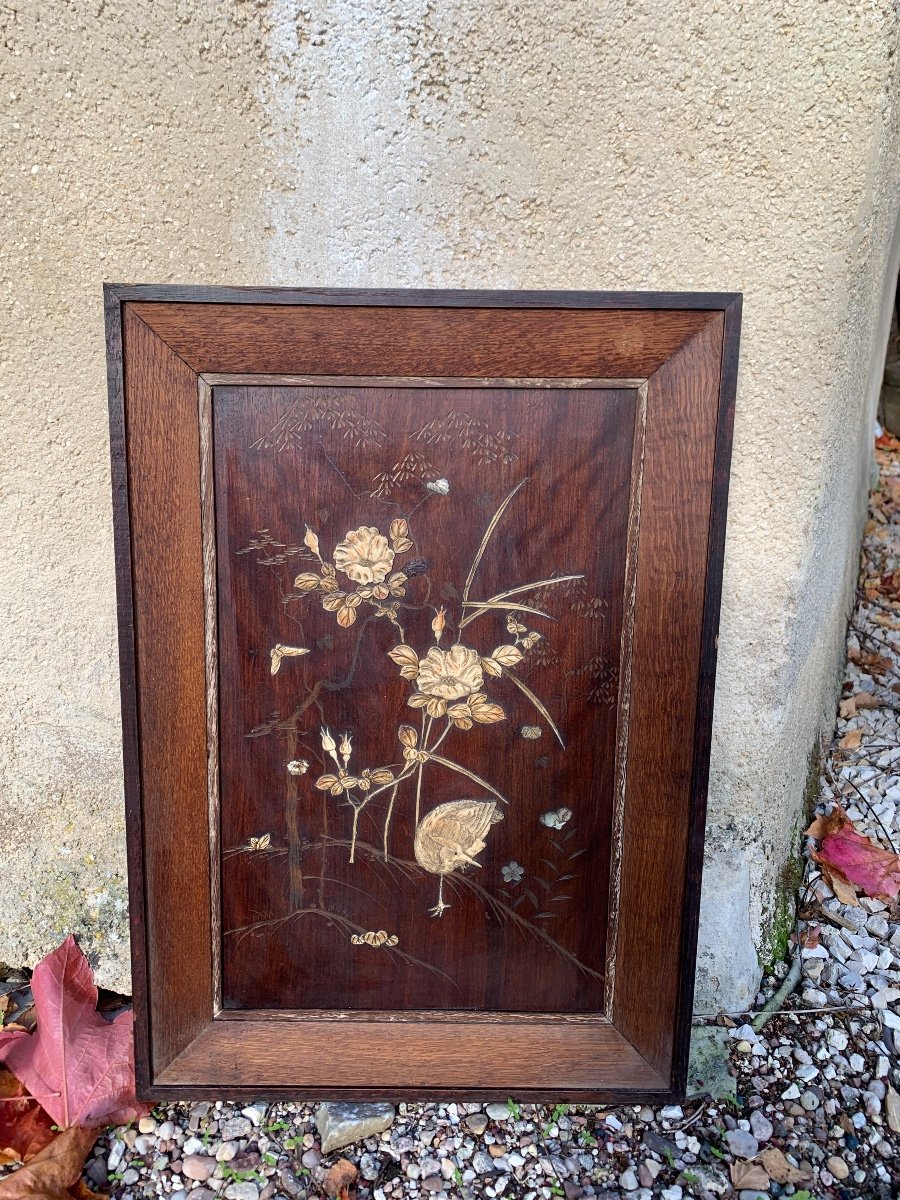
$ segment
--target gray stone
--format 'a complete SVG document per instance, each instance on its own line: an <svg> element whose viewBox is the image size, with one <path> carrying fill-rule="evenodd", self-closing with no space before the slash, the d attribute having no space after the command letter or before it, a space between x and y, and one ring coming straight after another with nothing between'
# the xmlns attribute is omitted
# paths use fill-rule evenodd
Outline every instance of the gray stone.
<svg viewBox="0 0 900 1200"><path fill-rule="evenodd" d="M494 1102L486 1105L485 1110L490 1119L496 1121L506 1121L510 1120L512 1115L509 1107L506 1103Z"/></svg>
<svg viewBox="0 0 900 1200"><path fill-rule="evenodd" d="M695 1186L712 1195L720 1195L731 1194L731 1185L723 1173L710 1166L706 1166L699 1163L694 1163L689 1168L691 1176L696 1180L695 1184L681 1177L682 1183L692 1183L688 1190L693 1192Z"/></svg>
<svg viewBox="0 0 900 1200"><path fill-rule="evenodd" d="M720 1026L699 1026L692 1029L691 1038L687 1090L688 1098L708 1094L715 1099L736 1100L736 1080L730 1069L728 1029Z"/></svg>
<svg viewBox="0 0 900 1200"><path fill-rule="evenodd" d="M222 1122L219 1133L222 1139L226 1141L246 1138L250 1136L254 1127L251 1121L245 1117L241 1116L227 1119Z"/></svg>
<svg viewBox="0 0 900 1200"><path fill-rule="evenodd" d="M105 1162L102 1158L95 1158L88 1165L85 1172L88 1178L95 1188L107 1188L109 1180L107 1166Z"/></svg>
<svg viewBox="0 0 900 1200"><path fill-rule="evenodd" d="M853 971L845 971L841 977L841 985L845 990L853 992L865 992L865 985L860 974ZM824 1005L824 997L822 1002Z"/></svg>
<svg viewBox="0 0 900 1200"><path fill-rule="evenodd" d="M430 1175L420 1181L420 1188L430 1193L434 1193L443 1192L445 1185L445 1181L441 1175Z"/></svg>
<svg viewBox="0 0 900 1200"><path fill-rule="evenodd" d="M765 1143L773 1136L773 1124L759 1110L754 1110L751 1114L749 1120L752 1132L758 1143Z"/></svg>
<svg viewBox="0 0 900 1200"><path fill-rule="evenodd" d="M753 1157L757 1154L759 1147L756 1137L749 1132L739 1129L726 1131L725 1138L731 1152L735 1157L748 1159Z"/></svg>
<svg viewBox="0 0 900 1200"><path fill-rule="evenodd" d="M628 1168L620 1175L618 1181L621 1188L626 1191L636 1191L639 1185L637 1177L632 1169Z"/></svg>
<svg viewBox="0 0 900 1200"><path fill-rule="evenodd" d="M465 1124L472 1133L476 1136L481 1136L487 1127L488 1123L488 1117L483 1113L475 1113L465 1117Z"/></svg>
<svg viewBox="0 0 900 1200"><path fill-rule="evenodd" d="M251 1181L242 1181L231 1182L224 1190L224 1195L227 1200L259 1200L259 1189L257 1185Z"/></svg>
<svg viewBox="0 0 900 1200"><path fill-rule="evenodd" d="M472 1161L472 1168L479 1174L493 1174L495 1171L494 1163L491 1157L483 1151L479 1150L474 1155Z"/></svg>
<svg viewBox="0 0 900 1200"><path fill-rule="evenodd" d="M659 1112L658 1116L660 1121L668 1121L670 1122L683 1120L684 1115L682 1107L678 1105L670 1105L662 1108Z"/></svg>
<svg viewBox="0 0 900 1200"><path fill-rule="evenodd" d="M282 1190L291 1198L299 1197L302 1192L305 1196L305 1187L291 1169L285 1167L280 1170L279 1175L279 1180Z"/></svg>
<svg viewBox="0 0 900 1200"><path fill-rule="evenodd" d="M116 1139L113 1143L108 1156L107 1163L107 1168L109 1173L114 1173L118 1170L125 1152L126 1147L123 1140Z"/></svg>
<svg viewBox="0 0 900 1200"><path fill-rule="evenodd" d="M188 1128L192 1131L196 1132L200 1127L201 1120L206 1117L211 1107L211 1103L203 1101L194 1105L190 1111Z"/></svg>
<svg viewBox="0 0 900 1200"><path fill-rule="evenodd" d="M358 1104L345 1103L323 1103L315 1112L315 1123L320 1136L322 1152L326 1154L360 1140L380 1133L389 1128L395 1119L396 1111L393 1105L382 1103Z"/></svg>
<svg viewBox="0 0 900 1200"><path fill-rule="evenodd" d="M674 1142L662 1136L652 1129L648 1129L643 1132L643 1141L648 1149L666 1159L678 1157L680 1151Z"/></svg>
<svg viewBox="0 0 900 1200"><path fill-rule="evenodd" d="M233 1140L222 1142L215 1154L215 1158L220 1162L230 1162L237 1154L239 1149L238 1142Z"/></svg>
<svg viewBox="0 0 900 1200"><path fill-rule="evenodd" d="M647 1159L639 1165L637 1174L640 1185L644 1188L651 1188L658 1174L662 1168L663 1165L652 1159Z"/></svg>

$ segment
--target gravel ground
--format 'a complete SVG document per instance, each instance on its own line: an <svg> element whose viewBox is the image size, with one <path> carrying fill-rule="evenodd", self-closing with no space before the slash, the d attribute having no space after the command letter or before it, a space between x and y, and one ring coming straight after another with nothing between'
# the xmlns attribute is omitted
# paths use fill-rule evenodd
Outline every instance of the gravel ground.
<svg viewBox="0 0 900 1200"><path fill-rule="evenodd" d="M862 896L856 906L839 902L810 856L817 844L806 838L796 926L788 956L763 980L757 1010L773 998L799 952L802 971L797 987L759 1033L753 1027L754 1014L720 1015L706 1035L718 1040L734 1098L724 1088L677 1106L616 1109L559 1106L555 1109L515 1104L401 1104L365 1126L353 1142L323 1155L323 1133L335 1117L306 1104L178 1104L159 1108L137 1128L113 1130L99 1138L84 1179L124 1200L167 1195L174 1200L313 1200L339 1192L342 1182L361 1200L398 1200L402 1197L509 1197L513 1200L591 1197L675 1200L796 1196L798 1200L900 1197L900 907ZM874 492L864 542L858 603L849 630L847 667L834 742L824 750L818 814L840 801L859 831L888 849L900 844L900 452L880 451L880 487Z"/></svg>

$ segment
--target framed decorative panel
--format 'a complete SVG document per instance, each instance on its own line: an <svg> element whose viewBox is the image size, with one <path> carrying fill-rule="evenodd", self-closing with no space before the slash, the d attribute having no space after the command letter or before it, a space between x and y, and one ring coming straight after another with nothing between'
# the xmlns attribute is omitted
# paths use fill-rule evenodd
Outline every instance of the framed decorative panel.
<svg viewBox="0 0 900 1200"><path fill-rule="evenodd" d="M740 312L738 295L260 290L108 285L106 299L138 1075L144 1096L515 1097L599 1101L676 1096L684 1088L692 994L717 625Z"/></svg>

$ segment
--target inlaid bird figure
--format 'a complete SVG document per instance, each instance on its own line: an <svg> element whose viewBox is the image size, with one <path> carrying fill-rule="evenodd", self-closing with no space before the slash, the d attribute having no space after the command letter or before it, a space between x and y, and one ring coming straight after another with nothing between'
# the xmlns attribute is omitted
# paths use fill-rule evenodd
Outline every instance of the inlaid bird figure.
<svg viewBox="0 0 900 1200"><path fill-rule="evenodd" d="M437 904L429 910L435 916L440 916L447 907L442 895L444 877L467 864L480 867L475 857L485 848L487 835L491 826L503 819L496 802L471 799L462 799L441 804L426 814L415 831L414 852L417 862L427 871L439 876L439 888Z"/></svg>

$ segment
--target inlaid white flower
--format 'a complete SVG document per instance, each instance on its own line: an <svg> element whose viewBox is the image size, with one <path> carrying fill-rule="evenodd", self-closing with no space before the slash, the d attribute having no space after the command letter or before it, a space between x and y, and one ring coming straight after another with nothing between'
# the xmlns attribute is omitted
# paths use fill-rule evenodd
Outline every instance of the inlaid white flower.
<svg viewBox="0 0 900 1200"><path fill-rule="evenodd" d="M388 545L388 540L376 527L363 526L347 532L344 540L338 543L334 552L334 563L336 568L356 583L365 584L381 583L391 570L396 552Z"/></svg>

